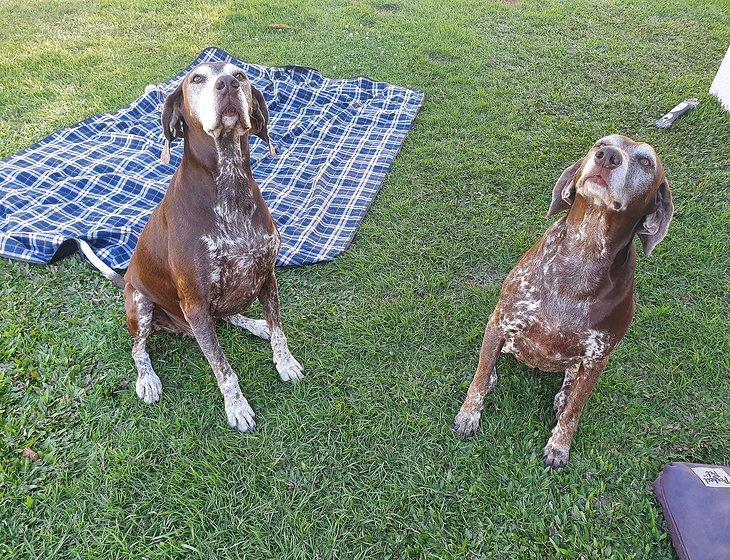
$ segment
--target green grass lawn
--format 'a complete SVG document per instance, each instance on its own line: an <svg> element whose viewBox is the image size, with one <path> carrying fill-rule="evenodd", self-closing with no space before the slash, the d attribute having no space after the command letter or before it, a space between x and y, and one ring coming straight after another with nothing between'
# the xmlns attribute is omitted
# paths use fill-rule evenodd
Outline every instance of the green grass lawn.
<svg viewBox="0 0 730 560"><path fill-rule="evenodd" d="M386 1L200 1L194 2L0 0L0 156L7 156L54 131L96 113L116 110L189 63L206 46L217 45L252 63L314 66L332 78L363 75L426 91L426 101L379 195L348 253L329 264L279 271L284 318L292 350L309 372L305 381L294 386L278 381L268 345L227 324L220 327L223 346L257 415L258 432L244 435L228 429L218 388L203 355L191 339L161 335L151 338L150 353L166 389L160 405L150 407L137 400L122 294L76 256L46 268L0 259L0 558L434 558L499 558L672 559L672 550L650 484L667 461L730 462L729 298L730 118L706 92L730 41L729 2ZM552 221L545 217L553 182L596 138L617 131L652 143L665 161L677 210L668 236L650 258L639 258L636 318L588 403L565 471L549 472L540 456L553 424L552 399L562 380L501 357L499 386L487 400L478 436L462 442L449 430L473 373L484 326L505 274ZM701 105L665 132L652 127L655 119L686 97L699 97ZM37 462L20 456L26 446L40 453ZM270 23L287 23L289 30L271 30Z"/></svg>

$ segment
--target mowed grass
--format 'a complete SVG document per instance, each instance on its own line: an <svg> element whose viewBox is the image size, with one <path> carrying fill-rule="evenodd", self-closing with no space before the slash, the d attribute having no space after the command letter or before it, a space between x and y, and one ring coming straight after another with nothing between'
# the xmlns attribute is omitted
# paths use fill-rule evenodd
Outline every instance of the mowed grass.
<svg viewBox="0 0 730 560"><path fill-rule="evenodd" d="M728 273L730 118L706 92L730 41L728 2L350 1L261 2L63 1L0 1L0 156L7 156L52 132L95 113L116 110L189 63L206 46L217 45L253 63L312 66L335 78L361 74L426 91L426 101L382 189L349 251L329 264L279 271L284 318L292 350L309 372L305 381L294 386L278 381L268 345L227 324L219 328L223 346L258 417L259 431L247 436L229 430L211 369L192 339L160 335L151 340L152 360L165 385L161 404L147 407L133 394L134 372L121 293L75 256L45 268L0 259L0 558L434 558L499 558L672 559L673 553L650 485L667 461L730 463ZM484 326L506 272L552 221L544 216L555 179L600 136L618 131L652 143L665 161L677 209L669 235L650 258L638 259L636 318L588 403L565 471L546 471L540 455L553 424L552 401L561 377L535 372L505 356L499 360L500 383L486 403L480 432L468 442L457 439L449 429L472 375ZM651 126L656 118L686 97L699 97L701 105L664 132ZM20 456L26 446L40 454L36 462ZM288 23L289 30L271 30L271 23Z"/></svg>

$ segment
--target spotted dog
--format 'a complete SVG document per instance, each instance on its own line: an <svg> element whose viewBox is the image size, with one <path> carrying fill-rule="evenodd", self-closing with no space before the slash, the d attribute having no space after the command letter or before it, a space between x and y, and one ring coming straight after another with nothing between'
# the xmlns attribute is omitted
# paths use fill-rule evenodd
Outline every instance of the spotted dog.
<svg viewBox="0 0 730 560"><path fill-rule="evenodd" d="M146 345L147 338L154 332L188 333L194 336L212 368L223 396L229 426L244 432L255 428L255 414L241 391L237 377L224 355L216 334L215 326L218 319L223 319L271 342L274 364L282 380L291 381L303 378L302 367L290 352L281 324L279 295L274 267L280 244L279 234L252 174L249 159L249 134L255 134L267 142L272 156L275 152L268 135L268 111L262 95L251 83L241 69L231 63L200 64L186 76L181 84L165 101L162 118L165 143L162 160L169 161L169 143L176 137L184 138L184 155L163 199L142 232L124 279L91 255L88 247L81 248L108 278L124 289L127 326L134 339L132 354L137 369L136 394L146 403L158 402L162 392L161 380L152 367ZM265 320L248 319L240 314L256 299L262 303Z"/></svg>
<svg viewBox="0 0 730 560"><path fill-rule="evenodd" d="M632 240L637 234L647 256L666 235L673 213L672 197L661 161L651 146L620 135L611 135L598 141L585 156L564 171L554 187L548 215L568 210L519 261L504 282L498 303L486 326L477 369L466 398L455 419L454 430L461 436L472 436L478 428L484 399L497 381L496 362L499 352L512 354L528 366L545 371L565 371L564 382L553 402L557 423L544 450L544 460L549 467L558 468L567 464L572 439L585 404L611 354L626 333L634 313L634 286L636 253Z"/></svg>

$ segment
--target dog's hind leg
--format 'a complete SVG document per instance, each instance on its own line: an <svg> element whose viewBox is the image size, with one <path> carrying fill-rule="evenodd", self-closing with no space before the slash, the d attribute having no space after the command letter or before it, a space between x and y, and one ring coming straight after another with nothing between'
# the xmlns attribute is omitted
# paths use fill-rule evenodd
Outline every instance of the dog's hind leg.
<svg viewBox="0 0 730 560"><path fill-rule="evenodd" d="M566 369L564 379L560 391L555 396L553 405L556 418L559 418L564 408L570 391L575 378L580 367L580 363L579 363Z"/></svg>
<svg viewBox="0 0 730 560"><path fill-rule="evenodd" d="M265 340L269 340L271 338L268 326L266 320L260 319L251 319L239 314L237 314L225 318L225 320L236 326L243 328L247 330L254 335Z"/></svg>
<svg viewBox="0 0 730 560"><path fill-rule="evenodd" d="M467 437L473 435L478 428L484 399L494 386L497 380L496 361L500 351L504 343L504 339L495 324L494 315L491 315L486 328L480 352L479 361L476 372L468 390L467 396L459 412L455 417L453 430L461 437Z"/></svg>
<svg viewBox="0 0 730 560"><path fill-rule="evenodd" d="M280 315L280 305L277 281L273 271L266 281L259 294L259 299L262 305L271 337L271 344L273 352L273 360L280 377L284 381L292 381L302 379L304 375L302 366L292 355L289 350L287 340L282 329Z"/></svg>
<svg viewBox="0 0 730 560"><path fill-rule="evenodd" d="M125 290L125 305L127 313L128 327L134 338L132 354L137 369L138 375L135 388L137 396L146 403L151 404L159 401L162 393L162 384L160 379L153 370L148 352L146 348L146 341L153 329L153 321L154 303L129 285Z"/></svg>

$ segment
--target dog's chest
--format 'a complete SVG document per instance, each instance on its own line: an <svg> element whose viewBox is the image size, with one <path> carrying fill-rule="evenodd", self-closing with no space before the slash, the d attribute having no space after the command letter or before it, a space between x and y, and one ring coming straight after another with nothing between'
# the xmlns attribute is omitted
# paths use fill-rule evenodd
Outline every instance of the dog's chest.
<svg viewBox="0 0 730 560"><path fill-rule="evenodd" d="M202 238L207 250L207 255L212 305L215 313L224 315L237 313L250 304L257 296L264 282L269 278L274 267L280 244L279 235L275 228L271 231L254 218L252 209L226 213L216 211L216 224L212 231Z"/></svg>
<svg viewBox="0 0 730 560"><path fill-rule="evenodd" d="M564 274L570 267L565 258L556 251L549 249L544 252L522 262L512 271L505 282L498 306L498 322L505 339L502 352L514 354L516 358L530 366L546 371L561 371L582 360L598 360L609 354L613 347L611 336L597 328L590 298L583 296L578 285L582 280L574 277L575 286L571 285L570 278Z"/></svg>

